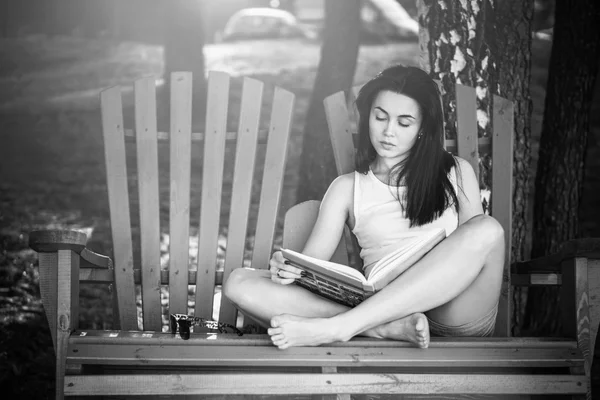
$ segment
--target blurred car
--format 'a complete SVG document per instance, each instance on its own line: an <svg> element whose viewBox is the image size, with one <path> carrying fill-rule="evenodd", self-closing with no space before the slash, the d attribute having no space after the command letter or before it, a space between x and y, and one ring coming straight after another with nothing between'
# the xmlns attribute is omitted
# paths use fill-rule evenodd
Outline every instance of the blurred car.
<svg viewBox="0 0 600 400"><path fill-rule="evenodd" d="M361 17L363 28L363 34L366 38L377 41L382 41L397 39L401 40L414 41L418 41L419 29L418 22L395 0L370 0L364 2L361 12Z"/></svg>
<svg viewBox="0 0 600 400"><path fill-rule="evenodd" d="M224 42L240 40L271 39L288 38L314 39L318 39L318 33L313 29L308 26L299 24L295 16L289 12L284 10L271 8L245 8L232 15L227 22L222 32L218 32L215 42Z"/></svg>

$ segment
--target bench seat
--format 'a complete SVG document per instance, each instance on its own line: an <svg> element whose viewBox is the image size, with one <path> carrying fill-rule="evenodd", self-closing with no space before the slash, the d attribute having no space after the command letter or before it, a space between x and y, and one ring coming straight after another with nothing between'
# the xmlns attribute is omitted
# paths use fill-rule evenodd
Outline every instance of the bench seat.
<svg viewBox="0 0 600 400"><path fill-rule="evenodd" d="M430 349L422 350L402 342L357 338L347 342L317 347L290 348L283 352L272 345L267 335L245 335L241 337L229 334L193 333L188 341L170 333L108 331L75 331L69 338L67 354L67 370L73 374L65 376L65 395L142 395L146 394L165 395L174 393L190 395L209 394L282 394L379 393L411 395L416 394L504 394L528 395L548 393L576 395L587 393L588 385L584 371L584 357L574 340L542 338L432 338ZM235 380L235 389L230 385Z"/></svg>

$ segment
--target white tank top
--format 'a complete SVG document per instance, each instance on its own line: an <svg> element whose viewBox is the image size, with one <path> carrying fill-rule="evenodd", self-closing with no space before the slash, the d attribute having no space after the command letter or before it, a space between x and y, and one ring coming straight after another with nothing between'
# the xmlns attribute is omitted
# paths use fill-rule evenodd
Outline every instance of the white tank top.
<svg viewBox="0 0 600 400"><path fill-rule="evenodd" d="M458 216L454 206L450 207L437 219L425 225L410 228L410 222L403 211L398 199L398 195L402 198L407 187L403 186L398 187L388 185L382 182L370 171L366 175L355 171L354 190L354 207L355 225L353 231L361 248L360 256L363 260L363 267L365 271L376 262L394 250L404 236L412 236L417 232L442 227L446 229L446 235L450 235L458 227ZM449 176L457 194L456 173L454 167Z"/></svg>

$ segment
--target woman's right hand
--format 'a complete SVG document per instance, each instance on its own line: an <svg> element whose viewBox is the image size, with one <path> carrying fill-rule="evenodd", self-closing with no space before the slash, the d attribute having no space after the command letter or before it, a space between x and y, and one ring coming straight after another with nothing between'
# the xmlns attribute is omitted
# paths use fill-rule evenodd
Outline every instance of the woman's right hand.
<svg viewBox="0 0 600 400"><path fill-rule="evenodd" d="M291 284L297 279L301 277L302 270L291 265L287 261L283 256L281 251L277 251L273 253L269 264L271 275L271 280L276 283L284 285Z"/></svg>

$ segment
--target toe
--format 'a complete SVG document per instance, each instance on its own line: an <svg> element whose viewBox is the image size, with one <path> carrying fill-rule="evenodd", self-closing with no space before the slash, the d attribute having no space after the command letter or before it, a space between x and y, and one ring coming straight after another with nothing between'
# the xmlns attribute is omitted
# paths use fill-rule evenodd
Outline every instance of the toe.
<svg viewBox="0 0 600 400"><path fill-rule="evenodd" d="M280 328L269 328L267 331L267 333L271 336L278 335L282 334L282 329Z"/></svg>
<svg viewBox="0 0 600 400"><path fill-rule="evenodd" d="M271 319L270 324L272 328L276 328L280 326L281 322L281 318L278 316L276 316Z"/></svg>
<svg viewBox="0 0 600 400"><path fill-rule="evenodd" d="M276 341L281 341L285 339L285 336L282 334L277 334L275 335L271 335L271 339L273 342Z"/></svg>

